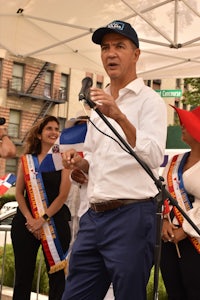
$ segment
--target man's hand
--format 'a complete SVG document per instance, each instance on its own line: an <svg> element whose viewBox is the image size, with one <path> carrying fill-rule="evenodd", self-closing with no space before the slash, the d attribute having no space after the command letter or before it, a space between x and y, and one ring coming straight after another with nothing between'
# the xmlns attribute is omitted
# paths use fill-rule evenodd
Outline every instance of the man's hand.
<svg viewBox="0 0 200 300"><path fill-rule="evenodd" d="M72 171L75 167L79 167L80 161L81 163L82 157L73 149L71 149L63 153L62 154L62 158L63 166L67 169L71 169Z"/></svg>
<svg viewBox="0 0 200 300"><path fill-rule="evenodd" d="M83 184L88 182L88 180L86 174L84 173L79 169L75 169L71 172L71 176L72 180L76 181L78 183Z"/></svg>
<svg viewBox="0 0 200 300"><path fill-rule="evenodd" d="M88 172L89 166L88 161L83 158L75 149L70 149L62 154L62 158L63 166L67 169L72 169L70 170L79 169L82 171L87 174Z"/></svg>
<svg viewBox="0 0 200 300"><path fill-rule="evenodd" d="M123 118L124 116L124 115L116 104L115 99L110 95L106 93L105 92L104 90L97 88L90 88L90 93L91 99L97 106L100 111L105 115L115 120L116 122L119 118Z"/></svg>

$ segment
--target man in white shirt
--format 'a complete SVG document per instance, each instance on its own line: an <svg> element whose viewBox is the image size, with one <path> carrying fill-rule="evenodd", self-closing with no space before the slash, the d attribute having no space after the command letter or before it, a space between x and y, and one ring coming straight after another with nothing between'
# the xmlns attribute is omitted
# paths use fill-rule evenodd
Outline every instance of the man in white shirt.
<svg viewBox="0 0 200 300"><path fill-rule="evenodd" d="M89 122L84 148L84 160L73 149L63 154L63 163L66 168L78 168L88 175L87 195L90 207L81 219L78 235L73 247L69 265L69 273L66 283L66 287L62 300L104 299L111 282L113 286L114 294L116 300L146 300L146 288L153 263L156 225L156 202L154 198L158 191L154 182L138 162L117 143L112 139L116 136L93 109L90 118L100 132ZM146 86L141 78L137 78L136 65L140 55L139 42L137 34L130 24L123 21L114 21L105 27L97 29L93 34L92 38L93 42L101 46L101 56L104 67L110 79L110 85L104 90L93 87L90 90L90 97L97 107L108 119L112 125L137 154L150 168L156 177L158 175L159 167L163 160L166 138L167 125L166 120L166 108L165 104L158 94L150 88Z"/></svg>

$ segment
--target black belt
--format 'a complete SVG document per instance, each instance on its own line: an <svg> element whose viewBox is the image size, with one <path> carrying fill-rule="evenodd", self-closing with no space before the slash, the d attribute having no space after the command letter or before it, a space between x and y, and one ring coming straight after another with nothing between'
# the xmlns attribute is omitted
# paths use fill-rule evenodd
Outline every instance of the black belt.
<svg viewBox="0 0 200 300"><path fill-rule="evenodd" d="M91 203L90 204L90 208L96 212L103 212L119 208L120 207L130 204L137 203L147 202L152 200L154 198L148 198L144 199L124 199L108 200L103 202Z"/></svg>

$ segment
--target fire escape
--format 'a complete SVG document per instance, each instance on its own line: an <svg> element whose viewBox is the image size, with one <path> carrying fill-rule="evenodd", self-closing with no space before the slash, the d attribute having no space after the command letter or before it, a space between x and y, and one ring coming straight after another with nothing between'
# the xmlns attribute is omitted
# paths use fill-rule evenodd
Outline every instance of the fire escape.
<svg viewBox="0 0 200 300"><path fill-rule="evenodd" d="M34 79L26 91L19 91L13 86L12 82L8 82L8 95L10 95L20 97L25 97L30 98L33 100L42 100L43 102L41 106L41 108L37 116L33 120L31 127L40 119L46 116L49 112L52 107L56 104L61 104L66 102L64 101L62 96L59 91L56 91L54 97L48 97L44 95L44 83L39 94L34 92L37 86L38 88L41 83L41 80L45 74L48 69L50 64L49 62L45 62L44 64L37 75L36 75ZM23 143L28 133L28 131L27 131L24 136L22 140L22 144Z"/></svg>
<svg viewBox="0 0 200 300"><path fill-rule="evenodd" d="M26 92L27 95L32 95L33 92L38 85L42 77L43 77L49 66L49 64L50 63L46 62L45 63L38 74L37 75L29 87ZM34 121L32 125L33 125L41 118L45 117L48 113L51 107L53 106L54 102L48 98L45 97L44 100L44 102L39 113Z"/></svg>

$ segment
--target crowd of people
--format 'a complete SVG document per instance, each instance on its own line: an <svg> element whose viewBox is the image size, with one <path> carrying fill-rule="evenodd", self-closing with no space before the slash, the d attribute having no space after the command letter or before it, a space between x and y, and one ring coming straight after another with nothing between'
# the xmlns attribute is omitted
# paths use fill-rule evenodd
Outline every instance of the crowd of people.
<svg viewBox="0 0 200 300"><path fill-rule="evenodd" d="M143 167L116 137L112 126L133 150L141 162L147 165L155 177L159 177L159 167L163 161L167 132L167 110L163 99L137 75L137 64L140 57L139 37L133 27L124 21L116 20L106 26L98 28L92 35L92 41L100 47L102 63L111 83L104 89L90 87L90 98L93 104L90 118L83 116L73 122L68 122L67 126L74 126L87 121L87 132L82 153L72 148L62 153L62 162L63 166L60 170L46 171L40 168L42 162L59 137L59 123L57 118L48 116L39 121L28 134L26 145L17 173L16 196L19 206L13 221L11 235L15 258L15 280L13 300L29 300L38 249L42 244L49 280L49 300L104 300L111 285L113 289L113 297L117 300L146 300L146 289L154 262L156 234L156 214L158 189L152 179ZM162 246L160 266L169 300L196 300L199 296L198 272L200 248L200 237L170 201L164 203L169 206L169 211L163 213L162 232ZM200 226L200 195L198 182L200 166L200 107L189 111L174 107L179 117L182 130L182 140L192 149L184 154L174 156L165 167L163 175L167 189L184 209L193 222ZM0 157L6 158L16 155L16 148L0 125ZM98 112L104 115L110 123L111 127L106 124ZM70 265L66 265L66 256Z"/></svg>

